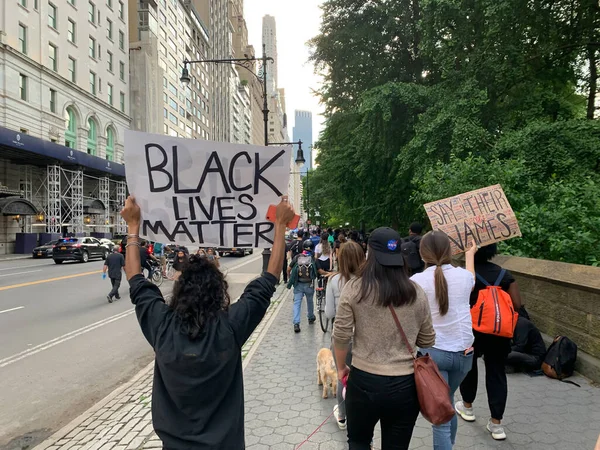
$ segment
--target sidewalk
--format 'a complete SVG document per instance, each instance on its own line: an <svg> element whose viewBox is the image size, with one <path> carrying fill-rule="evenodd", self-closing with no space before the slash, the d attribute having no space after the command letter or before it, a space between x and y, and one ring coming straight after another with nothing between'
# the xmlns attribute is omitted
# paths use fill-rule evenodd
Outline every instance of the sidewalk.
<svg viewBox="0 0 600 450"><path fill-rule="evenodd" d="M248 450L294 450L330 415L336 399L321 399L321 388L316 385L316 355L319 349L330 345L330 333L324 334L317 324L309 326L303 317L302 332L296 335L291 326L292 304L290 292L280 285L265 318L243 348L246 401L246 444ZM573 378L582 388L541 377L532 378L519 374L509 376L509 399L505 421L508 438L505 442L495 442L485 429L488 413L484 386L480 379L480 393L475 406L477 423L460 422L456 450L514 449L543 450L555 449L592 450L600 432L600 388L591 385L581 377ZM152 431L150 405L153 365L149 365L130 382L120 388L40 445L35 450L57 449L94 450L130 450L162 448L162 443ZM332 418L302 446L302 450L341 450L347 448L345 431L340 431ZM432 449L431 426L420 418L414 431L410 449ZM382 447L376 431L375 448Z"/></svg>

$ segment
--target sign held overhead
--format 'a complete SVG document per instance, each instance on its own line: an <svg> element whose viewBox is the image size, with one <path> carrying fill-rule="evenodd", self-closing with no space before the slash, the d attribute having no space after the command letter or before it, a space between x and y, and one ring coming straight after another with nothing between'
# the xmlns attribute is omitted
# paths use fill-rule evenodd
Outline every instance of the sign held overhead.
<svg viewBox="0 0 600 450"><path fill-rule="evenodd" d="M188 139L130 131L125 132L125 164L129 192L134 195L142 211L141 235L153 241L186 245L230 247L270 247L273 241L274 225L265 218L270 204L278 204L281 196L286 194L288 189L290 160L292 152L290 147L264 147Z"/></svg>
<svg viewBox="0 0 600 450"><path fill-rule="evenodd" d="M479 245L483 246L520 236L521 234L516 217L501 186L495 185L425 204L424 206L433 228L444 232L449 236L453 250L453 254L461 253L469 249L472 245L473 239Z"/></svg>

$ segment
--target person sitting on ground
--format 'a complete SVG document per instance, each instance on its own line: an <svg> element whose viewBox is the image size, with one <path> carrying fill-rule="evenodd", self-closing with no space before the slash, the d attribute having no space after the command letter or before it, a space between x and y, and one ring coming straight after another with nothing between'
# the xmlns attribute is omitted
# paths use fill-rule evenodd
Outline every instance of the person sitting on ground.
<svg viewBox="0 0 600 450"><path fill-rule="evenodd" d="M276 211L274 240L267 272L249 284L237 302L231 305L228 285L222 272L205 258L193 255L175 284L171 303L167 305L160 290L141 275L139 253L135 251L126 252L126 272L130 287L130 295L143 334L155 351L155 362L152 398L152 412L154 428L165 449L216 449L241 450L245 449L244 428L244 395L241 348L264 317L274 293L281 269L285 244L284 237L286 226L294 217L294 211L284 196ZM139 246L141 212L133 197L129 197L121 214L128 226L129 246Z"/></svg>
<svg viewBox="0 0 600 450"><path fill-rule="evenodd" d="M508 394L508 388L505 365L507 357L511 350L511 338L481 333L474 330L473 333L475 338L473 346L475 350L472 368L465 378L460 387L460 392L463 400L456 403L454 408L464 421L472 422L476 420L472 405L476 397L478 385L478 369L477 358L483 356L485 367L486 386L489 408L491 417L488 422L487 429L495 440L505 440L506 436L502 421L506 406ZM475 304L480 290L486 289L486 285L478 278L482 277L490 285L495 284L504 269L490 261L497 255L497 244L491 244L478 250L475 256L475 271L478 276L470 300L471 309ZM505 270L503 277L499 282L501 288L510 295L515 310L519 310L521 303L520 291L514 278L510 272Z"/></svg>
<svg viewBox="0 0 600 450"><path fill-rule="evenodd" d="M435 335L427 297L423 289L409 279L404 269L404 260L399 243L401 239L398 233L390 228L377 228L370 237L368 258L362 267L360 276L345 285L340 298L333 330L333 338L339 381L347 379L346 402L349 449L369 450L375 426L379 420L381 425L382 449L408 449L420 408L416 390L413 356L404 343L391 311L397 314L410 346L429 348L435 344ZM351 368L341 362L346 361L349 345L353 343Z"/></svg>
<svg viewBox="0 0 600 450"><path fill-rule="evenodd" d="M331 276L326 288L325 316L335 325L334 321L338 305L341 292L346 283L353 279L357 276L362 265L365 261L364 253L359 245L350 241L340 250L338 264L339 268L339 272ZM345 401L340 393L343 391L343 383L338 379L337 396L337 403L334 407L334 413L338 426L342 430L346 428L346 410ZM346 359L346 365L350 368L352 361L352 342L348 347L348 351ZM335 351L332 343L331 348L335 362Z"/></svg>
<svg viewBox="0 0 600 450"><path fill-rule="evenodd" d="M546 346L541 334L534 324L524 317L519 316L512 340L511 351L507 357L506 364L517 371L530 372L534 372L539 370L546 354Z"/></svg>

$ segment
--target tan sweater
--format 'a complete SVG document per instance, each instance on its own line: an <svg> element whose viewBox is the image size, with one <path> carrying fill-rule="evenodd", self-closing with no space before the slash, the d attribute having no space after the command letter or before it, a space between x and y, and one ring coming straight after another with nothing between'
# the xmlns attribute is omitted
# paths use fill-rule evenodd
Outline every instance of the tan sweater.
<svg viewBox="0 0 600 450"><path fill-rule="evenodd" d="M374 298L365 298L358 304L360 292L360 278L347 283L341 294L333 331L333 342L338 349L346 349L352 341L352 365L358 369L377 375L388 376L398 376L413 374L413 359L405 345L388 308L374 304ZM417 300L411 305L406 305L395 309L403 329L414 350L418 347L426 348L435 345L435 334L428 302L426 295L422 288L416 284Z"/></svg>

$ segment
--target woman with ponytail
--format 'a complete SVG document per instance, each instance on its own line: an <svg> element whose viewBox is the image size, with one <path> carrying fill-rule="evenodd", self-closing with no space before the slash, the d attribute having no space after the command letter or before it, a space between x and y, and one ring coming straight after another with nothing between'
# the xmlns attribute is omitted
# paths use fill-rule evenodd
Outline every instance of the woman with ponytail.
<svg viewBox="0 0 600 450"><path fill-rule="evenodd" d="M449 385L451 402L454 403L454 394L473 365L473 335L469 299L475 284L474 256L477 251L476 244L466 254L466 269L451 266L452 252L449 237L441 231L433 231L426 234L421 240L420 249L421 258L427 264L424 272L415 275L410 279L420 285L426 293L429 303L436 337L435 346L421 349L422 353L429 353ZM451 450L455 442L458 424L456 414L450 422L437 426L433 425L433 449L438 450Z"/></svg>

